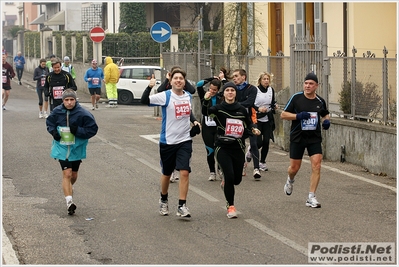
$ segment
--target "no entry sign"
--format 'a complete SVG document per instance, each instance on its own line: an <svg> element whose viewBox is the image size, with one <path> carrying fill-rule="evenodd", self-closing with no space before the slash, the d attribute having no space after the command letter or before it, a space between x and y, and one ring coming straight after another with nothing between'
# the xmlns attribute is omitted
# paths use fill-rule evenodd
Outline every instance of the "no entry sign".
<svg viewBox="0 0 399 267"><path fill-rule="evenodd" d="M93 27L90 31L90 37L93 42L98 42L98 43L102 42L105 38L105 30L100 27Z"/></svg>

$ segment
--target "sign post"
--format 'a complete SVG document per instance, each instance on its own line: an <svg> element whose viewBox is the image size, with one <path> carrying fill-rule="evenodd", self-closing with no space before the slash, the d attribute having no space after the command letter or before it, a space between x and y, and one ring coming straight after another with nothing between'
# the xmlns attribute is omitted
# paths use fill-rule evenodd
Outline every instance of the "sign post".
<svg viewBox="0 0 399 267"><path fill-rule="evenodd" d="M163 21L159 21L155 23L154 23L151 28L150 30L150 34L153 40L156 42L160 43L160 66L163 67L162 50L162 43L167 42L170 38L172 34L172 30L170 25L167 23Z"/></svg>
<svg viewBox="0 0 399 267"><path fill-rule="evenodd" d="M150 34L152 38L154 41L159 43L160 45L160 67L163 68L162 47L162 43L167 42L170 38L172 34L172 30L169 24L163 21L158 21L153 24L150 29ZM159 116L160 112L160 108L161 107L158 106L154 107L154 116Z"/></svg>
<svg viewBox="0 0 399 267"><path fill-rule="evenodd" d="M89 33L90 38L95 44L93 48L96 48L94 49L93 50L93 58L95 58L95 54L98 62L100 59L100 53L101 55L102 58L102 52L101 54L100 51L102 48L101 42L105 39L105 32L103 28L96 26L98 27L93 27L90 31L90 35ZM101 61L102 63L102 59L101 57ZM97 51L94 51L95 50Z"/></svg>

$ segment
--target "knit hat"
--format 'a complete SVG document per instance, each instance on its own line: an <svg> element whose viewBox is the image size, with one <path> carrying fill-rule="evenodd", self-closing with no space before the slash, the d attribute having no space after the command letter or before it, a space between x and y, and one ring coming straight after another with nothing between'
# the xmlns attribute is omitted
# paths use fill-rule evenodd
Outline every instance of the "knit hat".
<svg viewBox="0 0 399 267"><path fill-rule="evenodd" d="M71 97L75 99L76 101L77 96L75 91L72 89L67 89L63 92L62 96L62 100L63 100L68 97Z"/></svg>
<svg viewBox="0 0 399 267"><path fill-rule="evenodd" d="M237 91L237 86L232 82L227 82L227 83L223 85L222 90L223 92L226 88L231 87Z"/></svg>
<svg viewBox="0 0 399 267"><path fill-rule="evenodd" d="M307 74L304 80L304 81L308 80L312 80L316 82L317 83L318 83L318 79L316 75L314 73L311 73Z"/></svg>
<svg viewBox="0 0 399 267"><path fill-rule="evenodd" d="M64 59L64 61L70 61L70 58L67 56L65 56Z"/></svg>

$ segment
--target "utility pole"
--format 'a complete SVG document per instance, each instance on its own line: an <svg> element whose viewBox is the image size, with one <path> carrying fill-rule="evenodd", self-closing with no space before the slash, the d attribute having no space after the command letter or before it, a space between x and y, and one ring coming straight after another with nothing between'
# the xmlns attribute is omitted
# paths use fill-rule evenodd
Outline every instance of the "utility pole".
<svg viewBox="0 0 399 267"><path fill-rule="evenodd" d="M198 78L197 80L199 81L201 78L201 67L200 63L201 57L200 55L201 51L201 42L203 39L203 27L202 23L203 13L203 7L201 7L200 10L200 12L198 24L198 49L197 60Z"/></svg>

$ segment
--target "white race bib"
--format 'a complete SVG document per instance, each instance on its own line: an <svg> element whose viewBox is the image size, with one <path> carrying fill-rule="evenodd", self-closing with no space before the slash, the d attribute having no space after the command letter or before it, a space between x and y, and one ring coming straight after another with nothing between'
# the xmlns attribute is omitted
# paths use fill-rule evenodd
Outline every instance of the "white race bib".
<svg viewBox="0 0 399 267"><path fill-rule="evenodd" d="M310 116L310 118L306 120L301 120L301 129L304 130L316 130L318 123L318 117L317 112L309 112Z"/></svg>
<svg viewBox="0 0 399 267"><path fill-rule="evenodd" d="M225 136L229 136L237 138L241 138L243 136L244 130L243 122L242 121L237 119L227 118L226 121Z"/></svg>
<svg viewBox="0 0 399 267"><path fill-rule="evenodd" d="M97 78L92 78L92 85L99 85L99 80L101 79Z"/></svg>
<svg viewBox="0 0 399 267"><path fill-rule="evenodd" d="M53 99L62 99L62 96L64 87L62 86L55 86L57 87L53 87Z"/></svg>
<svg viewBox="0 0 399 267"><path fill-rule="evenodd" d="M190 106L189 101L178 101L174 102L175 111L175 115L176 119L180 119L188 117L190 117Z"/></svg>

